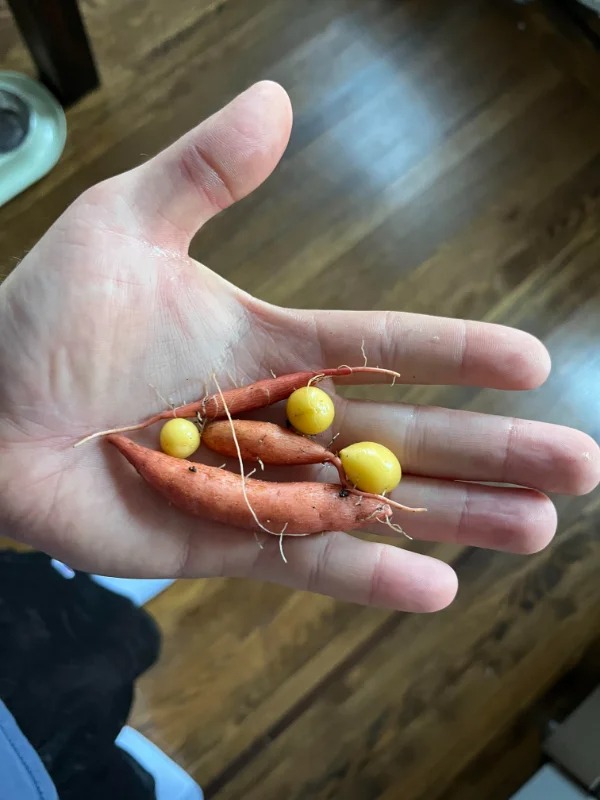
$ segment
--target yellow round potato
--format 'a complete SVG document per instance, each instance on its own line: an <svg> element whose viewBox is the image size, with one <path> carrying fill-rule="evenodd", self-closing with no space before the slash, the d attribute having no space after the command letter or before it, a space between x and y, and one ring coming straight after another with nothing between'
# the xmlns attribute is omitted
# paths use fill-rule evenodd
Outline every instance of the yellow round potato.
<svg viewBox="0 0 600 800"><path fill-rule="evenodd" d="M349 482L362 491L377 494L381 494L392 491L399 484L402 475L400 463L394 453L384 446L374 442L360 442L348 446L340 451L339 455Z"/></svg>
<svg viewBox="0 0 600 800"><path fill-rule="evenodd" d="M180 418L173 418L166 422L163 426L160 433L160 445L163 452L171 456L184 459L196 452L200 445L200 433L198 428L191 420Z"/></svg>
<svg viewBox="0 0 600 800"><path fill-rule="evenodd" d="M308 435L315 435L323 432L329 428L333 422L335 411L333 401L327 393L315 386L308 386L297 389L288 398L286 410L288 420L298 432Z"/></svg>

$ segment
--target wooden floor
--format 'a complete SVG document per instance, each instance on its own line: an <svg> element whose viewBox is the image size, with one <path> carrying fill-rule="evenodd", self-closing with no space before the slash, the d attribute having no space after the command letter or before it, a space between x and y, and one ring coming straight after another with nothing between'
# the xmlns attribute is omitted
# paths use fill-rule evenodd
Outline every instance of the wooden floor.
<svg viewBox="0 0 600 800"><path fill-rule="evenodd" d="M66 205L91 183L139 163L257 78L280 80L292 97L296 120L290 148L275 176L254 195L210 224L194 243L193 254L218 272L267 300L303 307L389 308L490 320L523 327L544 339L554 359L554 375L543 389L527 395L415 386L405 389L404 400L526 416L573 425L600 437L600 105L592 90L600 59L573 40L565 47L536 4L530 7L497 0L216 0L83 0L83 6L103 76L104 87L69 111L70 138L63 162L42 183L0 211L0 252L4 269L10 269ZM279 800L505 800L537 766L543 726L551 714L568 711L561 686L574 701L600 677L600 541L600 496L560 501L560 534L547 552L528 558L449 546L418 545L454 563L462 583L457 601L444 613L425 617L370 610L271 586L224 580L180 582L149 606L165 634L162 660L140 683L132 722L185 767L205 788L210 799ZM10 25L7 10L0 6L2 67L30 71L29 62Z"/></svg>

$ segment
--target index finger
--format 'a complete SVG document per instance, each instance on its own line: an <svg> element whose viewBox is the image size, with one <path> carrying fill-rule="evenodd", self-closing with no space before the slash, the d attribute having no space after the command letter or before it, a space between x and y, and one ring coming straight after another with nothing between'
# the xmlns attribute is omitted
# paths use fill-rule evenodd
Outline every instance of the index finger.
<svg viewBox="0 0 600 800"><path fill-rule="evenodd" d="M401 375L399 383L429 385L465 385L508 390L534 389L544 383L550 371L550 357L544 345L535 337L518 329L496 324L400 312L336 311L312 311L314 324L325 364L358 364L365 355L370 366L377 365L398 371ZM358 376L346 382L370 382Z"/></svg>

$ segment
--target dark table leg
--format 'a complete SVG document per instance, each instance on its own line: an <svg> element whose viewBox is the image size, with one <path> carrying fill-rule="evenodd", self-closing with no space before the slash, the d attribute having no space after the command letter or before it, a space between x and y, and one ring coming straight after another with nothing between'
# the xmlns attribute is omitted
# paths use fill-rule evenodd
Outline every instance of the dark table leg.
<svg viewBox="0 0 600 800"><path fill-rule="evenodd" d="M99 78L88 38L76 0L7 0L16 22L38 68L42 82L49 88L64 106L71 104L99 85Z"/></svg>

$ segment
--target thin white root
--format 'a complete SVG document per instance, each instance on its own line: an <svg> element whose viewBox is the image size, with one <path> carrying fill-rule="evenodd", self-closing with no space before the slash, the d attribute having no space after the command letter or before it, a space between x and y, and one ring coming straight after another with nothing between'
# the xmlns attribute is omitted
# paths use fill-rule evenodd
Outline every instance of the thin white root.
<svg viewBox="0 0 600 800"><path fill-rule="evenodd" d="M363 339L361 343L361 352L363 356L364 360L364 366L366 367L368 363L367 354L366 356L365 347L365 340Z"/></svg>
<svg viewBox="0 0 600 800"><path fill-rule="evenodd" d="M257 458L261 471L264 471L265 469L264 462L259 458Z"/></svg>
<svg viewBox="0 0 600 800"><path fill-rule="evenodd" d="M412 537L405 532L399 524L393 523L387 516L383 519L378 519L377 521L390 527L393 531L402 535L408 539L412 541L414 537Z"/></svg>
<svg viewBox="0 0 600 800"><path fill-rule="evenodd" d="M226 414L229 421L240 467L240 474L242 489L244 500L255 522L259 528L269 534L278 536L282 535L287 526L287 522L282 532L275 532L270 530L263 525L258 518L249 500L247 493L244 463L240 447L232 417L221 389L215 374L213 374L213 378L222 402Z"/></svg>
<svg viewBox="0 0 600 800"><path fill-rule="evenodd" d="M270 373L275 380L277 377L277 376L273 370L271 369L270 368Z"/></svg>
<svg viewBox="0 0 600 800"><path fill-rule="evenodd" d="M327 447L328 451L329 450L337 438L340 436L340 432L337 432L332 438Z"/></svg>
<svg viewBox="0 0 600 800"><path fill-rule="evenodd" d="M79 440L72 446L76 448L95 439L112 434L126 433L141 430L148 426L144 423L124 426L97 432L90 434Z"/></svg>
<svg viewBox="0 0 600 800"><path fill-rule="evenodd" d="M374 510L365 520L365 521L369 521L373 519L377 520L378 522L382 522L382 520L378 516L386 510L383 504Z"/></svg>
<svg viewBox="0 0 600 800"><path fill-rule="evenodd" d="M234 387L239 388L238 384L235 378L232 374L230 370L228 368L224 368L228 376Z"/></svg>
<svg viewBox="0 0 600 800"><path fill-rule="evenodd" d="M226 462L224 463L218 467L220 469L224 469L226 466Z"/></svg>
<svg viewBox="0 0 600 800"><path fill-rule="evenodd" d="M395 501L390 498L386 497L385 502L392 507L396 509L404 512L413 513L423 513L427 512L427 508L421 507L416 508L407 506L399 503ZM373 495L373 497L380 497L377 495Z"/></svg>
<svg viewBox="0 0 600 800"><path fill-rule="evenodd" d="M314 383L318 382L325 378L325 374L317 374L307 382L307 387L309 387Z"/></svg>
<svg viewBox="0 0 600 800"><path fill-rule="evenodd" d="M256 468L254 468L245 476L246 478L247 479L251 477L257 472Z"/></svg>
<svg viewBox="0 0 600 800"><path fill-rule="evenodd" d="M287 527L287 523L286 523L279 536L279 548L282 559L285 564L289 563L288 562L285 556L285 555L283 547L283 538Z"/></svg>
<svg viewBox="0 0 600 800"><path fill-rule="evenodd" d="M159 390L152 384L147 385L155 392L159 399L163 402L165 406L170 407L174 412L175 408L175 405L163 396Z"/></svg>
<svg viewBox="0 0 600 800"><path fill-rule="evenodd" d="M258 545L260 550L264 550L264 546L262 542L260 540L256 531L254 531L254 537Z"/></svg>
<svg viewBox="0 0 600 800"><path fill-rule="evenodd" d="M196 415L196 424L199 431L201 438L204 432L204 429L207 423L207 420L203 418L200 414L200 412L199 411Z"/></svg>
<svg viewBox="0 0 600 800"><path fill-rule="evenodd" d="M361 491L351 484L347 484L344 488L348 490L352 494L359 496L361 503L363 497L379 500L388 505L400 511L411 513L423 513L428 510L425 508L415 508L404 505L382 494L378 494Z"/></svg>

